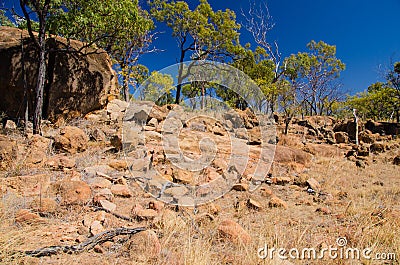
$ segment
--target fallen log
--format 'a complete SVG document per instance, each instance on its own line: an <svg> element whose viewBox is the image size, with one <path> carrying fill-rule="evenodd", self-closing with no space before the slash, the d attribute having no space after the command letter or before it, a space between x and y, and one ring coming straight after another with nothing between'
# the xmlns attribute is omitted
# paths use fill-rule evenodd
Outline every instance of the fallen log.
<svg viewBox="0 0 400 265"><path fill-rule="evenodd" d="M34 257L38 257L49 256L62 253L72 254L79 253L84 251L88 251L94 248L97 245L109 241L115 237L121 235L132 235L147 230L143 227L133 228L125 228L118 228L111 230L105 231L101 233L97 234L90 238L86 241L76 245L58 246L54 246L46 247L30 251L25 251L26 255Z"/></svg>

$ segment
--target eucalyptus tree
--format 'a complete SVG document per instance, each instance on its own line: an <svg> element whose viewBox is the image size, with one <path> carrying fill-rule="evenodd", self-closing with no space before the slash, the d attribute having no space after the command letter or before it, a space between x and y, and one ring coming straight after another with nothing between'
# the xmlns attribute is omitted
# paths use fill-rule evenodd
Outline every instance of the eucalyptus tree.
<svg viewBox="0 0 400 265"><path fill-rule="evenodd" d="M317 114L320 115L329 107L329 102L337 100L340 94L339 87L336 82L340 75L340 72L345 69L345 65L341 60L336 57L336 46L328 44L322 41L316 42L313 40L307 44L308 52L300 52L296 54L293 54L285 60L285 73L296 87L304 107L309 115Z"/></svg>
<svg viewBox="0 0 400 265"><path fill-rule="evenodd" d="M178 72L178 83L176 89L176 95L175 102L179 104L182 87L182 82L187 74L190 72L190 68L185 70L182 63L186 60L205 60L210 59L223 61L234 55L239 46L239 33L240 25L236 23L236 16L234 12L228 9L224 11L214 11L207 0L200 0L200 4L195 9L191 10L186 2L180 1L157 0L151 2L151 14L159 21L165 23L168 27L172 29L172 35L178 43L179 53L178 61L180 64ZM201 93L203 97L205 86L201 86Z"/></svg>

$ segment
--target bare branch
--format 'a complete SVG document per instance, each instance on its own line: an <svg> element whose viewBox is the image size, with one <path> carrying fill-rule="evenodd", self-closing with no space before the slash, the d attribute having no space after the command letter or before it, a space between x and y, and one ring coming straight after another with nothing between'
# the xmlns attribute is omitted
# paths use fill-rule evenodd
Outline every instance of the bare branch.
<svg viewBox="0 0 400 265"><path fill-rule="evenodd" d="M77 245L61 246L53 246L42 248L36 250L30 251L25 251L25 254L29 256L38 257L49 256L62 253L66 253L70 254L83 252L84 250L88 251L92 249L97 245L111 240L113 238L120 235L131 235L147 230L143 227L133 228L125 228L121 227L123 228L118 228L100 233L90 238L86 241Z"/></svg>
<svg viewBox="0 0 400 265"><path fill-rule="evenodd" d="M278 80L282 74L279 73L279 69L281 61L281 55L278 44L276 40L272 43L269 39L269 32L274 28L275 24L271 15L270 15L268 6L266 2L262 3L257 8L254 2L250 3L250 9L246 14L242 9L241 11L243 18L244 16L245 22L243 25L252 35L256 43L267 51L269 55L270 59L274 63L275 67L274 71L275 75L274 82Z"/></svg>

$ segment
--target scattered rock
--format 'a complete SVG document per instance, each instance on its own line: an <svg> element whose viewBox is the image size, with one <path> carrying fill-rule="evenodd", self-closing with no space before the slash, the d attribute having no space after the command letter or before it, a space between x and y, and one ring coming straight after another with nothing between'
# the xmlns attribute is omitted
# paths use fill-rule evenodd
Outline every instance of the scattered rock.
<svg viewBox="0 0 400 265"><path fill-rule="evenodd" d="M27 152L26 161L27 164L36 164L40 163L45 159L48 152L51 146L51 140L42 136L38 135L34 135L29 138L28 147L29 145L29 151Z"/></svg>
<svg viewBox="0 0 400 265"><path fill-rule="evenodd" d="M248 191L249 189L249 185L246 183L236 183L238 184L234 184L232 188L233 190L240 191Z"/></svg>
<svg viewBox="0 0 400 265"><path fill-rule="evenodd" d="M248 143L250 145L260 145L262 144L262 140L261 131L259 127L254 127L256 128L249 129L248 132L249 136Z"/></svg>
<svg viewBox="0 0 400 265"><path fill-rule="evenodd" d="M179 197L183 196L187 194L189 190L186 187L182 186L178 186L176 187L172 187L165 190L164 193L166 195L168 195L172 197Z"/></svg>
<svg viewBox="0 0 400 265"><path fill-rule="evenodd" d="M156 210L150 209L145 209L138 207L134 207L132 210L132 217L133 217L140 220L151 220L158 216L159 214Z"/></svg>
<svg viewBox="0 0 400 265"><path fill-rule="evenodd" d="M278 185L284 185L288 184L293 180L289 177L285 176L281 176L277 177L272 177L271 180L272 183Z"/></svg>
<svg viewBox="0 0 400 265"><path fill-rule="evenodd" d="M360 159L356 160L356 166L360 168L365 168L366 167L366 163L362 160L358 160Z"/></svg>
<svg viewBox="0 0 400 265"><path fill-rule="evenodd" d="M347 133L345 132L336 132L334 136L335 138L336 143L340 144L341 143L348 143L349 141L349 137Z"/></svg>
<svg viewBox="0 0 400 265"><path fill-rule="evenodd" d="M10 166L11 162L17 159L17 142L9 139L9 138L3 135L0 135L0 169L8 169Z"/></svg>
<svg viewBox="0 0 400 265"><path fill-rule="evenodd" d="M364 143L369 144L371 144L375 142L377 138L377 136L372 134L371 132L364 131L360 133L359 134L359 140Z"/></svg>
<svg viewBox="0 0 400 265"><path fill-rule="evenodd" d="M395 165L400 165L400 155L399 155L395 157L394 156L393 163Z"/></svg>
<svg viewBox="0 0 400 265"><path fill-rule="evenodd" d="M319 182L313 178L311 178L306 181L306 182L309 187L310 188L314 190L315 191L319 191L321 188L321 186Z"/></svg>
<svg viewBox="0 0 400 265"><path fill-rule="evenodd" d="M61 130L59 135L55 136L54 143L55 148L73 154L84 151L87 149L88 137L83 130L77 127L71 126L67 126L62 129Z"/></svg>
<svg viewBox="0 0 400 265"><path fill-rule="evenodd" d="M90 187L86 182L80 181L60 181L55 184L56 188L59 192L62 198L62 204L67 205L85 204L86 203L90 200L91 196L91 191Z"/></svg>
<svg viewBox="0 0 400 265"><path fill-rule="evenodd" d="M163 202L156 200L149 202L149 209L151 209L157 211L159 214L164 208L165 204Z"/></svg>
<svg viewBox="0 0 400 265"><path fill-rule="evenodd" d="M312 156L310 154L298 149L293 148L284 146L277 145L276 147L276 151L274 157L274 161L278 163L285 164L293 163L294 162L301 165L306 166L311 162L311 160Z"/></svg>
<svg viewBox="0 0 400 265"><path fill-rule="evenodd" d="M101 200L104 200L113 201L114 197L114 196L110 189L106 188L100 190L94 195L93 200L94 203L99 204Z"/></svg>
<svg viewBox="0 0 400 265"><path fill-rule="evenodd" d="M75 167L76 163L74 159L68 157L60 154L49 158L45 161L46 166L50 167L54 169L58 169L71 168Z"/></svg>
<svg viewBox="0 0 400 265"><path fill-rule="evenodd" d="M127 185L117 184L111 186L111 191L115 196L126 197L132 197L133 195L132 191L130 189Z"/></svg>
<svg viewBox="0 0 400 265"><path fill-rule="evenodd" d="M113 168L117 170L123 171L128 169L128 165L126 160L118 160L116 159L111 161L107 164L112 168Z"/></svg>
<svg viewBox="0 0 400 265"><path fill-rule="evenodd" d="M105 178L101 177L96 177L88 183L90 184L90 185L93 190L106 189L110 189L112 185L112 182L109 180Z"/></svg>
<svg viewBox="0 0 400 265"><path fill-rule="evenodd" d="M260 188L261 195L265 197L271 197L273 195L273 191L268 187L264 186Z"/></svg>
<svg viewBox="0 0 400 265"><path fill-rule="evenodd" d="M90 229L90 228L94 221L98 221L100 224L104 223L106 214L104 211L97 211L95 212L90 212L83 217L82 224L86 227Z"/></svg>
<svg viewBox="0 0 400 265"><path fill-rule="evenodd" d="M218 227L218 231L222 237L223 237L235 244L244 244L246 245L251 243L251 237L248 232L243 229L243 227L239 225L239 224L232 220L223 220Z"/></svg>
<svg viewBox="0 0 400 265"><path fill-rule="evenodd" d="M256 200L252 199L248 199L247 204L248 207L252 209L258 210L262 209L262 207L261 203Z"/></svg>
<svg viewBox="0 0 400 265"><path fill-rule="evenodd" d="M326 207L320 207L322 208L317 208L316 211L317 212L321 213L325 215L330 215L332 213L330 209Z"/></svg>
<svg viewBox="0 0 400 265"><path fill-rule="evenodd" d="M268 206L272 208L272 207L281 208L287 209L288 207L286 202L279 198L275 196L273 196L270 200L268 204Z"/></svg>
<svg viewBox="0 0 400 265"><path fill-rule="evenodd" d="M371 152L376 153L381 153L385 152L386 148L386 144L384 143L378 142L380 143L375 143L371 144L370 149Z"/></svg>
<svg viewBox="0 0 400 265"><path fill-rule="evenodd" d="M97 142L105 142L106 140L106 136L104 132L100 129L99 128L95 128L91 133L89 137Z"/></svg>
<svg viewBox="0 0 400 265"><path fill-rule="evenodd" d="M10 120L7 120L5 125L4 128L6 130L10 130L10 131L18 129L17 128L17 126L14 121Z"/></svg>
<svg viewBox="0 0 400 265"><path fill-rule="evenodd" d="M39 222L41 219L39 215L30 211L31 210L25 209L21 209L19 210L18 210L15 216L15 221L18 223L25 223L30 224Z"/></svg>
<svg viewBox="0 0 400 265"><path fill-rule="evenodd" d="M125 245L127 252L132 259L138 262L145 262L156 258L160 255L161 251L161 245L159 240L155 232L150 230L146 230L133 235Z"/></svg>
<svg viewBox="0 0 400 265"><path fill-rule="evenodd" d="M147 125L153 127L157 128L158 124L158 120L154 118L151 118L147 123Z"/></svg>
<svg viewBox="0 0 400 265"><path fill-rule="evenodd" d="M93 236L105 231L104 227L103 226L100 221L96 220L90 225L90 232Z"/></svg>
<svg viewBox="0 0 400 265"><path fill-rule="evenodd" d="M107 200L100 200L99 203L100 206L107 210L111 212L114 212L115 211L117 206L113 203Z"/></svg>
<svg viewBox="0 0 400 265"><path fill-rule="evenodd" d="M173 171L173 176L174 182L178 183L187 184L192 183L193 181L193 177L191 172L190 171L178 169Z"/></svg>
<svg viewBox="0 0 400 265"><path fill-rule="evenodd" d="M370 148L368 146L364 145L359 145L356 149L357 156L364 157L365 157L369 156L370 152Z"/></svg>

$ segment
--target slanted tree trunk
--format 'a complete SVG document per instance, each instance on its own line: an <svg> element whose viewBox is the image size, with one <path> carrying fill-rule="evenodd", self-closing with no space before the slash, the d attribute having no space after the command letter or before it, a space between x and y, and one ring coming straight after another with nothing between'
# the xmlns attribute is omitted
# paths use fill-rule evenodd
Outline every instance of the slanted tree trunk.
<svg viewBox="0 0 400 265"><path fill-rule="evenodd" d="M45 26L41 24L38 41L39 45L39 58L38 65L39 65L37 82L36 89L35 107L33 119L33 134L40 134L41 130L41 124L43 108L44 87L46 75L46 59Z"/></svg>

